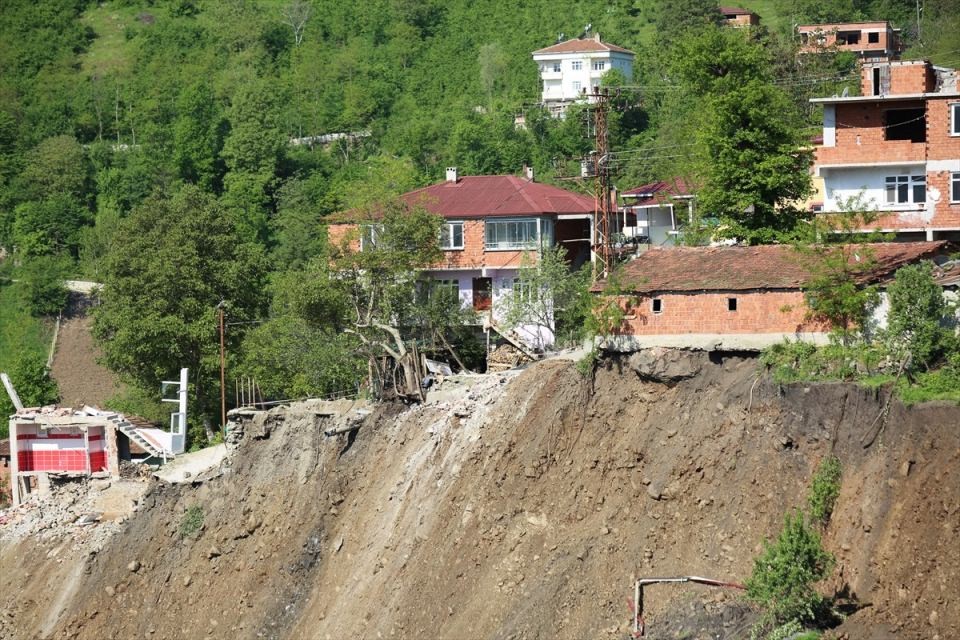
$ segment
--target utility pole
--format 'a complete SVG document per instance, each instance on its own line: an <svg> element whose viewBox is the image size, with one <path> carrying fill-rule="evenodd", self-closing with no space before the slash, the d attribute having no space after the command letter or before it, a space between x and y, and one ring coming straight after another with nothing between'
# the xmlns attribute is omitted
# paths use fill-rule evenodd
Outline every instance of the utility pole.
<svg viewBox="0 0 960 640"><path fill-rule="evenodd" d="M594 87L591 97L595 100L594 120L595 128L595 194L597 205L594 222L594 246L595 258L593 275L595 281L609 276L613 263L610 237L611 195L607 118L610 94L607 88Z"/></svg>
<svg viewBox="0 0 960 640"><path fill-rule="evenodd" d="M225 339L224 334L225 330L224 315L225 301L221 300L217 307L219 319L220 355L220 381L221 403L221 431L225 433L226 419L225 382Z"/></svg>

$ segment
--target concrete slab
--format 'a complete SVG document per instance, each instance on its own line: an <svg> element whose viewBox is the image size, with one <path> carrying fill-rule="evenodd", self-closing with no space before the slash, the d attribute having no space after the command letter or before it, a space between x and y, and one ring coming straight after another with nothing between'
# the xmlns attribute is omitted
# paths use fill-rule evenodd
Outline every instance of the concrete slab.
<svg viewBox="0 0 960 640"><path fill-rule="evenodd" d="M225 444L219 444L195 452L182 454L158 469L153 475L159 479L172 484L193 482L207 472L217 469L226 458L229 453Z"/></svg>

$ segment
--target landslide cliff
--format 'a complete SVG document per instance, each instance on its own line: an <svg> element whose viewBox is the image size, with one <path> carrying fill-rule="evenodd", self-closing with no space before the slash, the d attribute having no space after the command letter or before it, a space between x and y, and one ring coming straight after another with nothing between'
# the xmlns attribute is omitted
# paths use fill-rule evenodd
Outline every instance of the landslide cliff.
<svg viewBox="0 0 960 640"><path fill-rule="evenodd" d="M841 494L824 543L839 559L834 577L824 589L851 593L862 605L838 631L850 638L960 638L960 556L956 547L960 526L960 408L934 404L906 409L894 401L882 421L887 394L840 384L780 387L759 374L755 359L702 355L695 376L669 384L641 379L624 359L607 361L586 378L568 361L546 361L519 372L445 382L425 406L375 405L354 434L326 438L322 432L358 415L351 403L297 405L256 415L246 423L242 443L222 476L190 485L153 483L135 515L98 551L63 540L7 542L0 553L5 588L0 596L0 636L14 638L570 638L627 638L633 580L638 576L694 574L734 581L745 580L763 539L776 535L785 512L803 505L810 477L823 456L836 454L845 466ZM753 613L731 592L663 585L646 596L649 637L741 638L746 636Z"/></svg>

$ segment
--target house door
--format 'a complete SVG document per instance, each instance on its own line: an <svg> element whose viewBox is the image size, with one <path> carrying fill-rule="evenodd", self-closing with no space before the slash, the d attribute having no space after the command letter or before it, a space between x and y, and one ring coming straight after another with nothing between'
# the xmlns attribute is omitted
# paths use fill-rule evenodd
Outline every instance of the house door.
<svg viewBox="0 0 960 640"><path fill-rule="evenodd" d="M473 278L473 308L478 311L490 310L492 303L492 278Z"/></svg>

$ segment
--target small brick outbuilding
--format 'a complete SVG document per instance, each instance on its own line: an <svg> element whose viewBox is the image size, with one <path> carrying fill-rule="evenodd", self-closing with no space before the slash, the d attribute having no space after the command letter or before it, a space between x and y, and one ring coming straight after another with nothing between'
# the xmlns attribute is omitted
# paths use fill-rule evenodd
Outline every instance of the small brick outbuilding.
<svg viewBox="0 0 960 640"><path fill-rule="evenodd" d="M613 282L603 281L593 287L594 294L613 294L627 312L624 321L605 346L613 350L628 351L654 346L695 348L709 350L759 350L789 338L825 343L830 328L823 322L810 319L804 296L804 287L811 279L816 254L802 253L790 245L763 246L683 247L650 250L624 266ZM944 254L948 243L940 242L881 243L867 245L862 257L859 250L851 250L851 260L868 260L871 266L859 276L864 283L887 283L901 266Z"/></svg>

